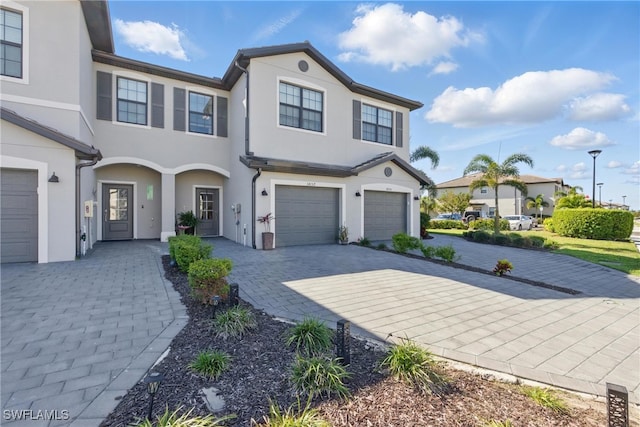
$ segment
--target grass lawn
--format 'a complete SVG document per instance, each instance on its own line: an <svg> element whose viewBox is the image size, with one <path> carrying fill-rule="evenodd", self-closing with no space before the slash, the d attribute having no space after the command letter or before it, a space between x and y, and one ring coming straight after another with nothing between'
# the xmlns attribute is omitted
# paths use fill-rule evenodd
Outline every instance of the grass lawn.
<svg viewBox="0 0 640 427"><path fill-rule="evenodd" d="M631 274L636 276L640 276L640 253L632 242L623 242L583 239L564 237L558 235L547 231L536 231L522 232L518 233L524 235L530 234L554 240L560 248L552 252L572 256L586 261L605 266ZM436 229L428 229L429 233L436 234L443 234L461 237L464 230L458 230L450 229L446 230Z"/></svg>

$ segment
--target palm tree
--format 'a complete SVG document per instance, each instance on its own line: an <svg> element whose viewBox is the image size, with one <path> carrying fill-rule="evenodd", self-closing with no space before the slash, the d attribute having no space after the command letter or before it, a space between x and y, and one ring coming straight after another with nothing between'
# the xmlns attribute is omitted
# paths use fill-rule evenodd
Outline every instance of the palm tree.
<svg viewBox="0 0 640 427"><path fill-rule="evenodd" d="M529 197L524 198L527 202L526 201L526 206L528 209L532 209L532 208L536 210L536 218L538 218L537 211L542 207L548 207L549 203L544 200L544 195L542 194L538 194L535 198Z"/></svg>
<svg viewBox="0 0 640 427"><path fill-rule="evenodd" d="M431 161L432 169L434 169L438 166L439 162L439 156L437 152L429 147L425 146L418 146L410 155L409 161L413 163L423 159L428 159ZM428 197L433 200L435 200L437 196L437 190L434 182L422 171L421 171L428 179L428 184L422 187L423 190L427 190Z"/></svg>
<svg viewBox="0 0 640 427"><path fill-rule="evenodd" d="M501 185L511 186L521 191L523 195L527 194L527 185L519 179L519 170L516 165L523 162L533 168L533 160L526 154L517 153L507 157L500 165L489 156L484 154L476 155L471 161L464 171L464 175L477 172L481 173L480 177L472 181L469 186L471 192L478 188L487 187L494 189L495 199L494 233L498 234L500 230L500 221L498 201L498 190Z"/></svg>
<svg viewBox="0 0 640 427"><path fill-rule="evenodd" d="M587 199L585 195L581 193L584 190L579 186L575 186L570 188L568 192L559 191L554 194L558 198L555 204L556 209L573 208L582 208L584 207L588 208L593 206L591 201Z"/></svg>

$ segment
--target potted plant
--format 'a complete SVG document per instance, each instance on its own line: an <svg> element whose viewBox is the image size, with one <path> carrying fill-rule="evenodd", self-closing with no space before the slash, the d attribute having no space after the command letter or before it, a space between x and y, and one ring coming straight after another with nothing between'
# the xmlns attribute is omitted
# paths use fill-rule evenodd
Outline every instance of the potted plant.
<svg viewBox="0 0 640 427"><path fill-rule="evenodd" d="M338 232L338 237L339 243L344 245L348 244L348 239L349 241L348 234L348 227L345 226L347 225L343 225L339 227Z"/></svg>
<svg viewBox="0 0 640 427"><path fill-rule="evenodd" d="M262 246L264 250L268 250L273 249L274 234L270 230L270 222L275 219L271 212L263 216L259 216L257 219L258 222L263 224L265 228L265 232L262 233Z"/></svg>
<svg viewBox="0 0 640 427"><path fill-rule="evenodd" d="M183 229L186 234L195 234L195 228L198 224L199 220L193 212L194 211L188 210L190 211L180 212L178 215L178 228Z"/></svg>

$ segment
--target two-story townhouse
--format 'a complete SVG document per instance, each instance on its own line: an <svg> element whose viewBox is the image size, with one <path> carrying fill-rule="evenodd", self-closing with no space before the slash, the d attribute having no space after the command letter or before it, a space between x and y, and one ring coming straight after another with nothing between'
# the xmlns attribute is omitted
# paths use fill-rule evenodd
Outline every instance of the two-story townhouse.
<svg viewBox="0 0 640 427"><path fill-rule="evenodd" d="M570 187L564 183L563 178L547 178L531 175L520 175L519 179L527 185L527 194L523 195L519 190L509 186L499 186L498 191L498 204L500 215L526 215L535 216L541 213L533 208L527 208L526 197L535 197L541 194L548 207L543 208L543 216L552 216L555 205L555 194L559 192L566 192ZM495 204L495 191L487 187L474 190L471 194L470 209L484 212L489 215L493 215L496 209ZM469 184L480 176L479 172L437 184L436 187L439 192L450 191L456 194L461 193L469 193Z"/></svg>
<svg viewBox="0 0 640 427"><path fill-rule="evenodd" d="M48 53L47 61L28 64L30 78L15 84L14 91L2 97L2 173L13 172L16 168L36 178L28 189L37 195L37 221L64 218L23 237L39 254L17 259L5 255L14 251L3 243L2 261L40 261L71 259L96 241L149 238L165 240L176 232L176 214L192 209L201 221L196 232L204 236L221 236L261 249L257 215L275 214L275 247L335 242L339 225L349 226L351 241L363 235L372 239L387 239L400 230L417 236L420 185L425 184L425 175L408 165L409 113L423 104L356 83L307 42L266 48L240 50L221 79L200 76L115 56L107 3L103 1L45 2L61 14L55 22L47 20L51 11L41 3L11 3L15 9L2 6L3 13L21 9L23 26L22 62L30 62L29 46L37 39ZM64 65L73 69L75 78L54 80L28 97L31 83L45 78L58 61L57 51L65 51ZM60 44L49 45L45 34L57 26L73 29L71 36L77 39L73 49ZM44 148L29 142L36 137L66 154L66 164L56 162ZM72 104L53 103L47 99L68 86L77 95ZM75 112L77 127L65 125L58 117L66 111ZM2 230L10 228L8 210L1 208ZM29 208L20 205L11 214L24 217ZM47 181L55 169L57 180ZM45 197L55 191L56 197Z"/></svg>

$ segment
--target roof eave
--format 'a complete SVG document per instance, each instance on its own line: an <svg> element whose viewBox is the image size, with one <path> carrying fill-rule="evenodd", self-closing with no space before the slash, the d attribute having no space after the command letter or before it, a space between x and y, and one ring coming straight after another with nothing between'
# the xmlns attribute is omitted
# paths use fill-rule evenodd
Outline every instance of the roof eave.
<svg viewBox="0 0 640 427"><path fill-rule="evenodd" d="M108 2L104 0L80 0L81 5L87 28L93 48L99 50L110 53L115 52Z"/></svg>

